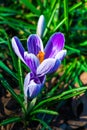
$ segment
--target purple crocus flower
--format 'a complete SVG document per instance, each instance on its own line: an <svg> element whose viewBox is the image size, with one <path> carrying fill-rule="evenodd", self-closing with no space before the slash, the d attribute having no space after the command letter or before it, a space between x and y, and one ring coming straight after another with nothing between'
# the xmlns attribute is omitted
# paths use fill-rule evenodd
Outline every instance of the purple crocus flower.
<svg viewBox="0 0 87 130"><path fill-rule="evenodd" d="M37 96L40 92L45 82L46 76L46 74L49 74L56 71L60 65L61 63L61 59L62 61L66 54L66 50L63 50L65 41L64 35L60 32L55 32L50 38L46 45L45 50L42 43L42 41L38 35L36 34L32 34L28 37L27 44L28 51L25 51L25 50L22 45L20 41L17 37L13 37L12 40L12 45L13 49L18 57L30 68L31 72L27 74L26 78L25 76L24 87L24 91L25 97L29 98L33 98Z"/></svg>

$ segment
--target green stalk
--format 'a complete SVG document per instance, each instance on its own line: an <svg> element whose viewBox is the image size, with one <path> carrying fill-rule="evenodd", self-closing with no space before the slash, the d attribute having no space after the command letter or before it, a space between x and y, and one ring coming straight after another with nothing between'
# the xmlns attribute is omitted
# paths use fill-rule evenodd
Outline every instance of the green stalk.
<svg viewBox="0 0 87 130"><path fill-rule="evenodd" d="M80 2L76 4L69 9L69 12L71 12L83 4L84 3Z"/></svg>
<svg viewBox="0 0 87 130"><path fill-rule="evenodd" d="M49 28L54 16L55 12L58 7L59 3L58 2L55 6L53 11L49 20L46 28L44 32L43 37L45 37L48 31L48 27Z"/></svg>
<svg viewBox="0 0 87 130"><path fill-rule="evenodd" d="M17 61L14 53L12 49L11 42L5 30L3 30L6 37L8 43L8 47L10 52L10 54L12 58L13 64L16 71L17 69Z"/></svg>
<svg viewBox="0 0 87 130"><path fill-rule="evenodd" d="M68 20L68 0L64 0L64 18L67 18L65 21L66 30L68 31L69 27Z"/></svg>
<svg viewBox="0 0 87 130"><path fill-rule="evenodd" d="M34 109L34 110L37 109L43 105L49 102L51 102L55 100L65 100L64 97L67 99L74 96L78 95L85 92L87 90L87 86L83 87L77 88L71 90L65 91L60 94L57 96L52 97L44 100L38 103L39 104L35 106ZM81 92L81 93L80 94L80 92ZM70 96L70 97L69 98L69 96Z"/></svg>
<svg viewBox="0 0 87 130"><path fill-rule="evenodd" d="M56 27L53 32L56 32L54 31L58 30L59 27L64 24L64 23L67 19L68 18L64 18Z"/></svg>
<svg viewBox="0 0 87 130"><path fill-rule="evenodd" d="M26 115L26 110L24 105L21 99L20 98L14 91L11 87L6 80L1 80L2 85L7 89L5 90L8 90L16 101L18 102L23 109L23 111Z"/></svg>
<svg viewBox="0 0 87 130"><path fill-rule="evenodd" d="M23 89L23 77L22 68L21 61L18 57L18 75L19 81L20 93L23 94L24 94Z"/></svg>

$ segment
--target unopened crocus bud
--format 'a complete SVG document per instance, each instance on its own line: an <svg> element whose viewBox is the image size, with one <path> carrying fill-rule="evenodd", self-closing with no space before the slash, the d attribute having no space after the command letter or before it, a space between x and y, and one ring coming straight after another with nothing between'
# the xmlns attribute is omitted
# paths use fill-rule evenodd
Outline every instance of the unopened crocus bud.
<svg viewBox="0 0 87 130"><path fill-rule="evenodd" d="M42 37L44 32L45 26L45 19L44 15L41 15L39 18L37 26L37 30L36 33L41 37Z"/></svg>

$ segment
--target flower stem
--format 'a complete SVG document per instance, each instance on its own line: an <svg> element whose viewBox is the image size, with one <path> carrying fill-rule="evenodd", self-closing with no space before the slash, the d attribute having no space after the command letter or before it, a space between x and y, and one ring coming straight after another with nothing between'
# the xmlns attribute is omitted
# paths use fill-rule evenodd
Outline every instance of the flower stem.
<svg viewBox="0 0 87 130"><path fill-rule="evenodd" d="M24 95L23 88L23 77L22 70L21 61L18 57L18 76L19 80L20 92L23 96Z"/></svg>

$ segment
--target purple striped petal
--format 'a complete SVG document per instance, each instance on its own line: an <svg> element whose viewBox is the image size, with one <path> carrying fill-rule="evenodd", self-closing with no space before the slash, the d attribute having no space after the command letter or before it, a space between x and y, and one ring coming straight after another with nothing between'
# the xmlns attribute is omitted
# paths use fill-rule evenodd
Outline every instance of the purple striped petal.
<svg viewBox="0 0 87 130"><path fill-rule="evenodd" d="M64 35L60 32L53 34L50 38L45 48L45 58L54 58L57 54L57 53L63 49L65 41Z"/></svg>
<svg viewBox="0 0 87 130"><path fill-rule="evenodd" d="M49 74L55 72L59 67L61 63L61 61L57 59L54 66L48 73Z"/></svg>
<svg viewBox="0 0 87 130"><path fill-rule="evenodd" d="M38 59L34 54L30 53L30 54L27 52L24 53L24 58L27 65L31 70L34 74L35 73L37 68L39 65L40 64Z"/></svg>
<svg viewBox="0 0 87 130"><path fill-rule="evenodd" d="M31 73L28 73L25 78L24 81L24 92L25 100L27 103L27 92L28 86L30 83Z"/></svg>
<svg viewBox="0 0 87 130"><path fill-rule="evenodd" d="M28 73L25 78L24 80L24 84L25 92L27 88L26 88L29 84L30 83L31 73Z"/></svg>
<svg viewBox="0 0 87 130"><path fill-rule="evenodd" d="M67 51L65 50L63 50L59 52L58 53L55 58L61 60L63 60L66 55Z"/></svg>
<svg viewBox="0 0 87 130"><path fill-rule="evenodd" d="M28 52L31 53L35 54L36 56L39 52L40 51L44 52L43 51L43 46L42 41L38 35L37 34L33 34L29 36L27 42Z"/></svg>
<svg viewBox="0 0 87 130"><path fill-rule="evenodd" d="M32 80L27 89L27 96L30 98L34 98L35 97L40 93L42 86L41 84L37 84Z"/></svg>
<svg viewBox="0 0 87 130"><path fill-rule="evenodd" d="M26 64L24 60L24 51L25 51L19 39L15 36L15 37L12 38L12 47L17 56Z"/></svg>
<svg viewBox="0 0 87 130"><path fill-rule="evenodd" d="M31 78L30 73L25 77L24 86L24 91L25 99L28 98L32 99L33 98L37 96L40 92L42 89L45 82L46 77L44 76L42 83L39 82L39 78L37 77L36 76L37 80L36 82L34 78L31 80L30 76Z"/></svg>
<svg viewBox="0 0 87 130"><path fill-rule="evenodd" d="M46 59L38 66L36 74L40 77L47 74L48 73L55 71L59 66L60 65L60 61L52 58L47 58L49 59Z"/></svg>

